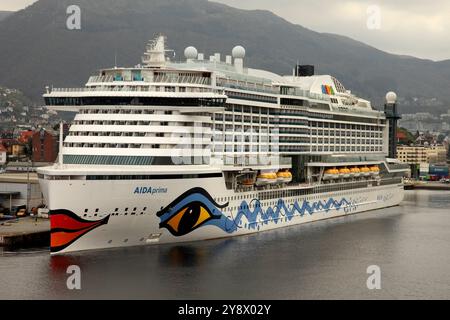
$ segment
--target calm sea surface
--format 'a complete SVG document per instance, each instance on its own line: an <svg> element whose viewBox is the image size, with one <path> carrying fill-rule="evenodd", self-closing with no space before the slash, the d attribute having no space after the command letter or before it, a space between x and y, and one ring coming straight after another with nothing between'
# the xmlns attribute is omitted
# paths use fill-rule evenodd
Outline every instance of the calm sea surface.
<svg viewBox="0 0 450 320"><path fill-rule="evenodd" d="M40 249L15 252L0 252L0 299L82 299L86 298L181 299L375 299L381 298L392 299L450 299L450 191L407 191L405 200L400 206L336 219L295 226L248 236L178 245L153 246L90 252L50 258L48 250ZM69 265L78 265L81 269L81 290L68 290L66 284L67 277L66 270ZM368 290L366 284L369 275L365 272L370 265L378 265L381 270L381 290Z"/></svg>

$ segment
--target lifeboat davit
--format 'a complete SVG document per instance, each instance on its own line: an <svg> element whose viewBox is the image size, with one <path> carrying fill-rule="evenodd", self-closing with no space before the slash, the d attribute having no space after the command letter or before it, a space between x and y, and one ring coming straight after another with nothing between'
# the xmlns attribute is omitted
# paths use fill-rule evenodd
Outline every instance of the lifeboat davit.
<svg viewBox="0 0 450 320"><path fill-rule="evenodd" d="M292 173L287 170L280 170L277 174L277 181L280 183L288 183L292 181Z"/></svg>
<svg viewBox="0 0 450 320"><path fill-rule="evenodd" d="M258 186L262 186L277 183L278 179L277 174L273 172L265 172L258 175L255 184Z"/></svg>

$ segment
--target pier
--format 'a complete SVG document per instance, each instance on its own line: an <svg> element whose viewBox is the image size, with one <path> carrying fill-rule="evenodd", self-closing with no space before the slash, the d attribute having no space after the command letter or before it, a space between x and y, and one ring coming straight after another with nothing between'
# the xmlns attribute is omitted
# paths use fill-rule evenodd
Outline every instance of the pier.
<svg viewBox="0 0 450 320"><path fill-rule="evenodd" d="M45 219L30 217L26 217L24 218L16 219L12 220L0 221L0 247L5 247L9 249L49 246L50 242L50 223L49 219Z"/></svg>
<svg viewBox="0 0 450 320"><path fill-rule="evenodd" d="M437 190L435 191L444 190L450 190L450 184L448 183L434 182L412 181L414 182L409 182L405 183L405 187L404 185L405 190Z"/></svg>

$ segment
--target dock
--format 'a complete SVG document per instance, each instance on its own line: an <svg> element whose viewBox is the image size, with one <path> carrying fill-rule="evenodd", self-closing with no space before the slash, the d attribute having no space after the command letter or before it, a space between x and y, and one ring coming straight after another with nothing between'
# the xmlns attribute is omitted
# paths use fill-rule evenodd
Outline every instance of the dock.
<svg viewBox="0 0 450 320"><path fill-rule="evenodd" d="M420 182L414 182L406 183L404 187L406 191L407 190L430 190L443 191L447 190L450 191L450 184L446 183L434 182L424 182L418 181Z"/></svg>
<svg viewBox="0 0 450 320"><path fill-rule="evenodd" d="M49 219L36 218L32 217L25 217L19 219L0 221L0 247L5 247L9 249L14 249L36 247L48 247L50 244L50 223Z"/></svg>

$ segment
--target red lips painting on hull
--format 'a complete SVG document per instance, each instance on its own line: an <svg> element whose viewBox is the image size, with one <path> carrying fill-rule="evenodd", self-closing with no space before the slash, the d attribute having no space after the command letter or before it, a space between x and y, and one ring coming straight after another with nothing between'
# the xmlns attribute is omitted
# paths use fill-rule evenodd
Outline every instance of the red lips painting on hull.
<svg viewBox="0 0 450 320"><path fill-rule="evenodd" d="M50 212L51 234L51 243L50 245L52 253L58 252L64 249L73 243L87 233L100 226L108 223L109 219L109 215L102 219L97 221L84 220L69 210L59 209L61 210L53 210Z"/></svg>

